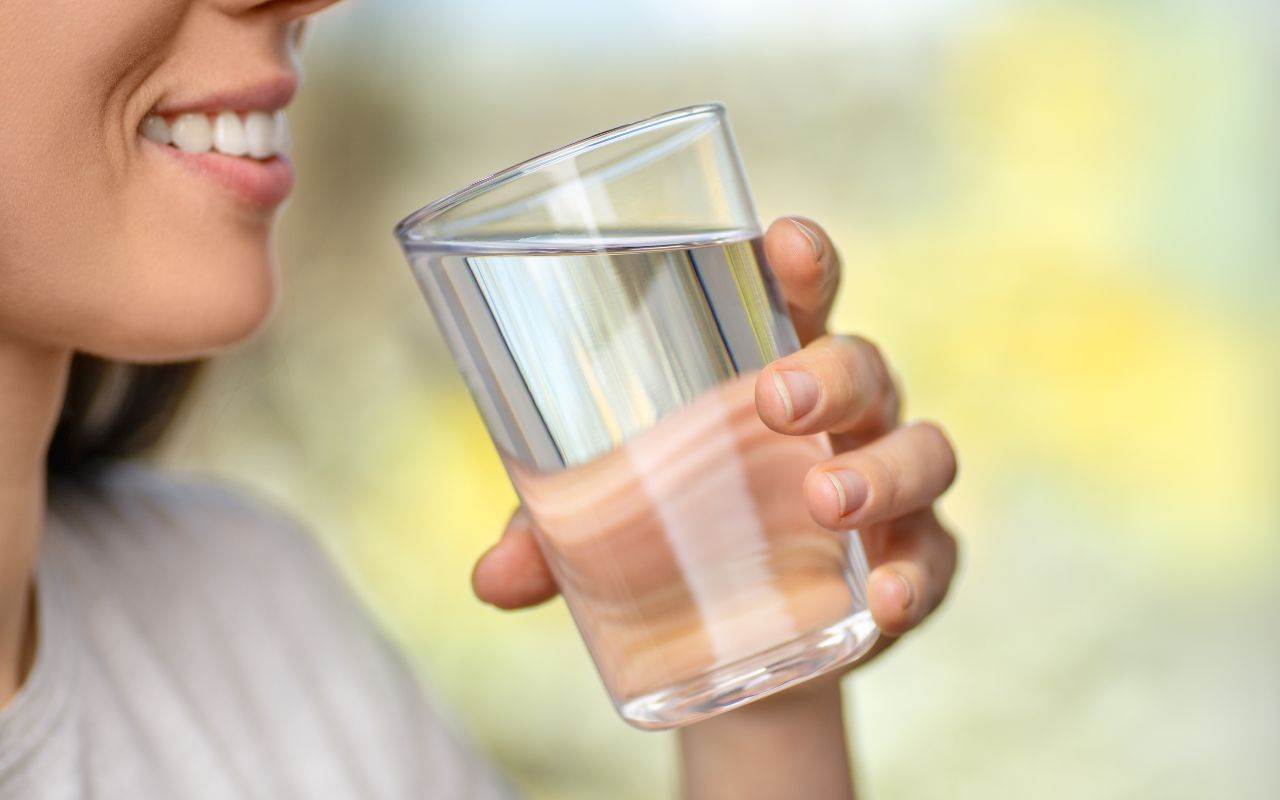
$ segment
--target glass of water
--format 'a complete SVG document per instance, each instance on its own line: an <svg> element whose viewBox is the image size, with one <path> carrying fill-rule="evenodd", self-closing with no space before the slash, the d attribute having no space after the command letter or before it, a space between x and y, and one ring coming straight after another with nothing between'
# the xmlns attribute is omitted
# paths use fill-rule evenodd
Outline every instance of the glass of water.
<svg viewBox="0 0 1280 800"><path fill-rule="evenodd" d="M677 110L590 137L492 175L419 210L402 221L395 231L525 507L533 518L540 546L620 716L639 728L677 727L722 712L849 663L867 651L877 636L865 597L866 563L857 533L831 534L812 521L800 491L806 470L832 454L827 436L789 437L766 429L754 410L754 381L761 367L799 346L763 256L762 235L723 106L706 105Z"/></svg>

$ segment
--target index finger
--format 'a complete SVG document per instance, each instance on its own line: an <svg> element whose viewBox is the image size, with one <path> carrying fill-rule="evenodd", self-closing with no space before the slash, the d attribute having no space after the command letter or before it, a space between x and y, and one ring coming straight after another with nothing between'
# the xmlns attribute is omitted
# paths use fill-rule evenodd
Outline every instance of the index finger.
<svg viewBox="0 0 1280 800"><path fill-rule="evenodd" d="M832 242L823 229L813 221L803 217L786 217L773 221L764 237L764 254L776 278L802 345L825 333L827 319L836 295L840 274L839 257Z"/></svg>

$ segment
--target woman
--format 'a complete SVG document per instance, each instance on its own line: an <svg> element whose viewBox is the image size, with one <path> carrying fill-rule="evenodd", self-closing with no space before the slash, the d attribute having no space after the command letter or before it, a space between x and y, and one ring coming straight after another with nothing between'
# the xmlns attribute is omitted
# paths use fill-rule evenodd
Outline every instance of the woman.
<svg viewBox="0 0 1280 800"><path fill-rule="evenodd" d="M308 539L287 520L227 490L126 464L159 436L192 375L185 361L213 354L249 337L268 318L277 294L271 246L275 210L291 188L291 167L277 153L286 139L281 113L297 87L293 58L304 19L328 0L7 0L0 40L0 448L0 798L201 798L490 797L508 794L501 780L448 734L424 703L413 681ZM829 528L862 528L875 569L869 588L872 610L888 641L917 625L942 600L954 569L955 545L930 508L955 472L952 451L936 426L899 424L896 390L876 350L861 339L822 335L839 272L833 245L815 224L790 218L770 227L765 248L808 347L767 369L757 389L758 411L769 426L789 435L831 431L841 453L812 472L804 490L814 517ZM826 678L680 731L684 789L688 797L845 797L851 794L838 683ZM534 605L556 591L519 512L473 574L477 596L504 609Z"/></svg>

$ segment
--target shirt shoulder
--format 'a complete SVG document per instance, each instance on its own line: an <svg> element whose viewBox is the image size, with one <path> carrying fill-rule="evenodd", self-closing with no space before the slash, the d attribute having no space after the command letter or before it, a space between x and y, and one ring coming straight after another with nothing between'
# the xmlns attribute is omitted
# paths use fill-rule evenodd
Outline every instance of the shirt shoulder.
<svg viewBox="0 0 1280 800"><path fill-rule="evenodd" d="M215 578L219 567L239 572L255 560L265 559L273 568L295 564L300 568L324 570L325 560L316 541L299 522L277 507L240 488L208 476L167 471L124 462L83 480L55 483L50 489L50 510L55 522L54 536L60 535L77 545L92 548L99 557L121 551L130 561L159 562L179 567L186 558L202 556L198 572Z"/></svg>
<svg viewBox="0 0 1280 800"><path fill-rule="evenodd" d="M44 552L76 610L84 641L94 652L104 685L125 677L154 691L173 686L172 696L147 698L147 715L156 718L159 709L181 707L180 716L196 720L241 766L235 771L278 780L268 796L410 796L413 789L434 789L446 796L506 796L501 781L460 742L424 698L411 670L371 619L314 537L291 516L248 492L214 479L126 464L80 484L51 487L51 528ZM305 771L286 768L288 764L311 764ZM123 694L141 700L143 694L132 688Z"/></svg>
<svg viewBox="0 0 1280 800"><path fill-rule="evenodd" d="M186 652L205 642L234 652L249 646L265 662L275 654L280 665L318 650L333 650L333 668L324 677L339 680L344 672L368 667L366 651L384 646L381 635L339 571L307 528L281 509L243 489L209 476L171 472L137 464L120 464L83 481L51 487L48 555L70 589L101 627L117 616L116 624L131 623L159 647Z"/></svg>

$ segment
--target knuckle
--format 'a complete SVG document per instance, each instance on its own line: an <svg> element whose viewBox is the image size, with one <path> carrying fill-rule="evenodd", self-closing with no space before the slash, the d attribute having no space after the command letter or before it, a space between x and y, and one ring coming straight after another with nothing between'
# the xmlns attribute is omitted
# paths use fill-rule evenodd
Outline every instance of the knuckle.
<svg viewBox="0 0 1280 800"><path fill-rule="evenodd" d="M874 393L868 383L868 377L857 346L852 337L845 335L830 336L826 350L833 375L839 378L842 382L846 399L864 402Z"/></svg>
<svg viewBox="0 0 1280 800"><path fill-rule="evenodd" d="M888 375L887 362L879 345L872 340L860 335L851 335L849 338L865 360L866 364L879 374Z"/></svg>
<svg viewBox="0 0 1280 800"><path fill-rule="evenodd" d="M858 353L862 369L866 376L865 380L871 385L873 393L885 415L887 421L896 421L900 405L898 385L879 346L873 341L861 336L851 336L852 342Z"/></svg>
<svg viewBox="0 0 1280 800"><path fill-rule="evenodd" d="M812 365L822 387L821 402L825 405L847 403L854 388L844 361L837 349L830 346L828 341L813 349L812 358Z"/></svg>
<svg viewBox="0 0 1280 800"><path fill-rule="evenodd" d="M825 420L837 432L868 432L896 427L900 411L899 395L875 344L857 334L828 334L810 345L813 364L823 372Z"/></svg>
<svg viewBox="0 0 1280 800"><path fill-rule="evenodd" d="M812 343L807 350L816 366L828 373L840 372L844 370L842 353L840 343L840 336L828 334L819 338Z"/></svg>
<svg viewBox="0 0 1280 800"><path fill-rule="evenodd" d="M835 334L829 334L826 338L829 342L831 346L846 351L851 351L856 352L861 350L862 346L860 342L862 338L854 334L837 333Z"/></svg>
<svg viewBox="0 0 1280 800"><path fill-rule="evenodd" d="M913 423L911 427L919 435L924 437L929 454L939 467L946 485L950 485L954 480L958 471L958 459L950 438L943 427L938 423L932 420L920 420Z"/></svg>

